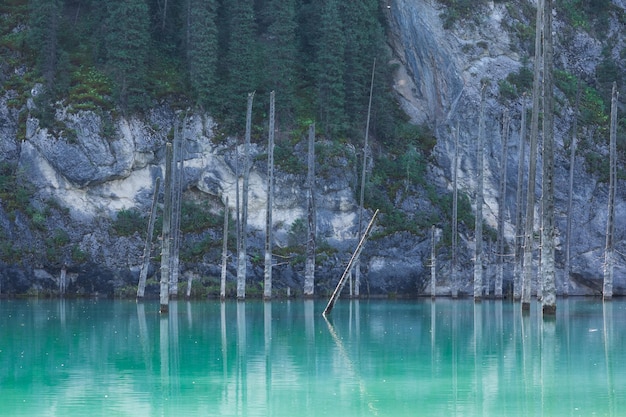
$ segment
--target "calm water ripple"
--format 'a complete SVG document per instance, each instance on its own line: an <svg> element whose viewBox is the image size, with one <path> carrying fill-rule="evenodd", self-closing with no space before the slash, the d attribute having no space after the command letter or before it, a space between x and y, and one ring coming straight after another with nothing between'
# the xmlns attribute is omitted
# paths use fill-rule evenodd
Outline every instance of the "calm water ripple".
<svg viewBox="0 0 626 417"><path fill-rule="evenodd" d="M533 303L530 314L522 315L518 304L505 301L487 301L475 305L472 300L357 301L339 300L328 322L320 315L326 304L321 301L173 302L165 318L158 313L158 304L103 300L0 300L0 416L374 416L619 416L626 407L626 302L619 300L604 304L599 300L571 298L559 301L556 321L543 321Z"/></svg>

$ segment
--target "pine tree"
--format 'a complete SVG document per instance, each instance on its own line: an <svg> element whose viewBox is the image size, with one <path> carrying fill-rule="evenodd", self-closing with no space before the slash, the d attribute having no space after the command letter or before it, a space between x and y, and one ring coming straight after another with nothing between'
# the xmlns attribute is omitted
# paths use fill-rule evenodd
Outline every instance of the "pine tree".
<svg viewBox="0 0 626 417"><path fill-rule="evenodd" d="M216 81L217 49L217 27L215 22L217 9L216 0L187 0L185 28L186 52L186 58L190 85L199 104L204 106L208 105L214 93L213 89Z"/></svg>
<svg viewBox="0 0 626 417"><path fill-rule="evenodd" d="M118 102L123 109L130 111L138 110L146 105L146 72L150 42L149 31L149 19L148 8L145 0L113 0L107 3L107 24L106 49L107 67L115 82L115 95Z"/></svg>
<svg viewBox="0 0 626 417"><path fill-rule="evenodd" d="M295 98L295 91L297 74L296 67L297 55L295 9L294 0L273 0L268 2L266 13L270 18L270 23L267 30L266 64L266 88L278 92L278 98L276 104L278 115L284 119L292 114Z"/></svg>
<svg viewBox="0 0 626 417"><path fill-rule="evenodd" d="M38 70L44 78L47 89L50 90L54 88L54 83L57 73L57 68L59 56L58 33L61 17L62 4L60 0L32 0L30 3L30 21L29 42L31 46L36 53L36 65Z"/></svg>
<svg viewBox="0 0 626 417"><path fill-rule="evenodd" d="M345 110L345 88L343 78L345 71L345 44L340 17L336 0L326 0L322 12L320 25L322 34L317 46L316 70L317 74L316 82L317 90L317 106L320 122L326 135L332 135L345 130L347 121Z"/></svg>
<svg viewBox="0 0 626 417"><path fill-rule="evenodd" d="M249 92L257 90L260 70L259 65L259 50L256 39L256 26L253 0L234 0L230 2L224 2L224 14L227 19L226 28L228 32L225 42L226 46L224 76L225 87L223 103L223 113L234 118L232 121L238 125L243 125L243 118L240 114L239 106L231 107L239 103Z"/></svg>
<svg viewBox="0 0 626 417"><path fill-rule="evenodd" d="M346 113L353 122L353 127L360 135L364 125L366 111L368 102L371 62L383 54L381 47L384 43L384 33L381 25L377 18L378 2L373 0L354 2L342 2L341 10L345 41L345 70L344 74ZM380 81L388 78L377 73L376 84L380 87ZM387 61L380 59L381 63Z"/></svg>

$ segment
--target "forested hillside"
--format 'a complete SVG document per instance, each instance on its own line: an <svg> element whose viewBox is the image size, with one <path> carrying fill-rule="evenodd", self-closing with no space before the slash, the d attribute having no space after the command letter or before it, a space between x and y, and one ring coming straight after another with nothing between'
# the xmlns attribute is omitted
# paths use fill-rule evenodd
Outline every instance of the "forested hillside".
<svg viewBox="0 0 626 417"><path fill-rule="evenodd" d="M270 91L277 90L277 111L284 130L301 120L316 120L323 133L336 136L363 136L371 70L374 60L378 62L375 83L373 129L381 138L392 138L399 114L389 93L390 80L389 51L385 44L384 18L378 0L356 2L299 0L184 0L180 1L152 0L103 1L95 0L6 0L0 7L0 54L7 58L2 73L15 75L3 82L10 88L30 89L34 82L42 82L46 92L38 98L50 105L41 107L42 112L52 112L57 100L77 110L94 109L120 109L124 114L143 111L166 99L183 109L196 105L210 112L230 131L241 130L246 93L256 91L259 102L266 102ZM40 114L43 123L52 125L52 115Z"/></svg>

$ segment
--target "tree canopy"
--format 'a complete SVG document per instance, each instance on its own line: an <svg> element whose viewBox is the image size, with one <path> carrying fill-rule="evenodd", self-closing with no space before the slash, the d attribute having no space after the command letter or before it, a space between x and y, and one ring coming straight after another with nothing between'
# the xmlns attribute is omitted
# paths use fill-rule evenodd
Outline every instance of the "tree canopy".
<svg viewBox="0 0 626 417"><path fill-rule="evenodd" d="M109 102L125 112L141 112L165 97L175 98L170 102L183 106L198 105L214 114L230 130L241 130L247 92L255 91L261 99L274 90L277 98L277 114L283 125L296 125L298 120L317 120L321 133L357 138L363 134L372 63L376 60L378 70L376 80L376 108L385 109L379 112L375 109L372 124L375 133L389 135L393 130L389 110L397 108L392 99L384 36L384 19L378 1L344 2L329 0L188 0L180 2L156 0L112 0L108 2L93 0L13 0L27 7L28 40L25 52L33 58L34 79L41 79L52 99L66 99L71 91L98 91L99 97L80 97L91 103ZM98 86L88 85L94 79L98 79Z"/></svg>

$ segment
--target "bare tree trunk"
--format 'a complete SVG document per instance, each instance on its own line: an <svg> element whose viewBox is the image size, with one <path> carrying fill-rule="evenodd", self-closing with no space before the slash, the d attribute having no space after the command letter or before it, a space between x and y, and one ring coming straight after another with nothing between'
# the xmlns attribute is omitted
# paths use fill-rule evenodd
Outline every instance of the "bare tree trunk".
<svg viewBox="0 0 626 417"><path fill-rule="evenodd" d="M575 109L575 113L572 131L572 138L570 146L570 159L569 176L568 199L568 203L566 223L565 244L565 261L563 279L562 292L565 297L569 296L570 279L571 269L571 243L573 207L573 192L575 165L575 159L577 147L578 122L581 91L582 89L580 79L578 83Z"/></svg>
<svg viewBox="0 0 626 417"><path fill-rule="evenodd" d="M64 264L61 269L60 273L59 282L59 292L62 298L65 294L65 293L67 285L67 266Z"/></svg>
<svg viewBox="0 0 626 417"><path fill-rule="evenodd" d="M477 144L477 150L476 177L477 185L476 198L475 235L475 254L474 277L474 300L479 303L483 296L483 217L484 191L484 121L485 93L485 85L482 85L481 96L479 128Z"/></svg>
<svg viewBox="0 0 626 417"><path fill-rule="evenodd" d="M437 235L436 226L432 224L431 231L431 298L436 298L436 253Z"/></svg>
<svg viewBox="0 0 626 417"><path fill-rule="evenodd" d="M166 161L164 185L164 206L163 219L162 242L161 268L160 291L160 313L167 313L169 309L169 288L170 272L171 240L172 195L172 180L171 182L173 152L171 143L166 143Z"/></svg>
<svg viewBox="0 0 626 417"><path fill-rule="evenodd" d="M613 295L613 282L614 258L614 229L615 207L616 184L617 178L616 144L617 126L617 104L619 95L616 82L614 82L612 92L610 131L610 143L609 147L610 157L610 165L608 203L607 225L604 269L603 288L603 300L611 300Z"/></svg>
<svg viewBox="0 0 626 417"><path fill-rule="evenodd" d="M251 92L248 96L244 150L244 158L243 177L242 194L240 236L239 241L237 277L237 299L241 300L245 299L246 287L247 261L246 250L247 252L247 228L248 206L248 195L250 167L250 159L249 152L251 137L251 122L253 101L255 93Z"/></svg>
<svg viewBox="0 0 626 417"><path fill-rule="evenodd" d="M496 278L494 292L495 298L503 298L503 275L505 250L504 224L505 218L506 191L507 175L507 163L509 132L510 118L508 110L505 110L503 118L503 128L502 159L501 163L499 199L498 224L498 243L497 241L498 251Z"/></svg>
<svg viewBox="0 0 626 417"><path fill-rule="evenodd" d="M227 271L228 251L228 238L229 216L229 199L226 195L224 205L224 218L223 235L222 258L221 276L220 285L220 299L224 300L226 296L226 275Z"/></svg>
<svg viewBox="0 0 626 417"><path fill-rule="evenodd" d="M309 128L308 151L307 199L308 213L308 235L306 253L305 275L304 282L304 297L313 297L314 293L315 273L316 236L316 218L315 195L315 124L311 124Z"/></svg>
<svg viewBox="0 0 626 417"><path fill-rule="evenodd" d="M147 233L143 255L143 263L141 268L137 294L137 299L143 299L145 291L145 287L146 283L152 245L154 226L156 215L161 178L157 177L155 181L155 186L149 220Z"/></svg>
<svg viewBox="0 0 626 417"><path fill-rule="evenodd" d="M273 213L274 183L274 145L275 123L275 91L270 92L270 113L268 143L268 172L267 195L266 222L265 256L264 275L264 298L269 300L272 296L272 230L273 222L272 217Z"/></svg>
<svg viewBox="0 0 626 417"><path fill-rule="evenodd" d="M362 225L364 210L364 197L366 181L368 154L368 141L370 120L373 90L376 62L374 59L372 70L367 118L363 151L363 160L361 180L359 213L358 224L358 235L360 239L362 231ZM361 267L360 258L356 258L354 296L359 299L360 293L360 285Z"/></svg>
<svg viewBox="0 0 626 417"><path fill-rule="evenodd" d="M523 311L529 311L530 307L531 283L533 274L532 269L533 265L532 260L534 236L535 185L536 177L537 148L538 136L541 77L542 36L543 8L543 0L538 0L537 9L535 49L535 62L533 88L533 103L532 108L528 182L527 192L526 217L524 244L524 258L523 263L524 267L522 283L522 291L521 306Z"/></svg>
<svg viewBox="0 0 626 417"><path fill-rule="evenodd" d="M459 148L459 123L457 120L455 135L455 145L454 158L452 167L453 189L452 225L452 242L451 289L452 298L457 298L458 296L457 268L458 240L458 179L457 177L459 153L458 146Z"/></svg>
<svg viewBox="0 0 626 417"><path fill-rule="evenodd" d="M359 243L338 283L334 291L329 300L328 304L323 312L323 316L325 316L331 312L333 308L335 303L339 296L345 284L346 279L350 274L354 266L355 260L359 257L361 252L368 237L374 224L376 218L380 210L376 210L366 229L361 238Z"/></svg>
<svg viewBox="0 0 626 417"><path fill-rule="evenodd" d="M525 167L526 118L526 96L524 93L522 104L520 134L520 141L518 151L518 164L517 181L516 198L515 231L515 248L514 281L513 296L514 300L520 300L521 296L521 288L523 264L523 216L522 207L524 199L524 189L523 182Z"/></svg>
<svg viewBox="0 0 626 417"><path fill-rule="evenodd" d="M543 279L542 308L544 316L549 315L553 317L556 313L556 282L555 259L555 216L554 195L555 191L554 184L554 120L553 87L553 51L552 20L553 0L544 0L544 84L544 102L543 137L542 216L542 254L541 258Z"/></svg>
<svg viewBox="0 0 626 417"><path fill-rule="evenodd" d="M172 188L172 249L170 261L170 266L171 272L169 290L171 299L176 299L178 295L179 267L180 263L179 253L180 243L180 224L181 210L182 188L182 133L179 124L175 128L175 133L173 147Z"/></svg>

